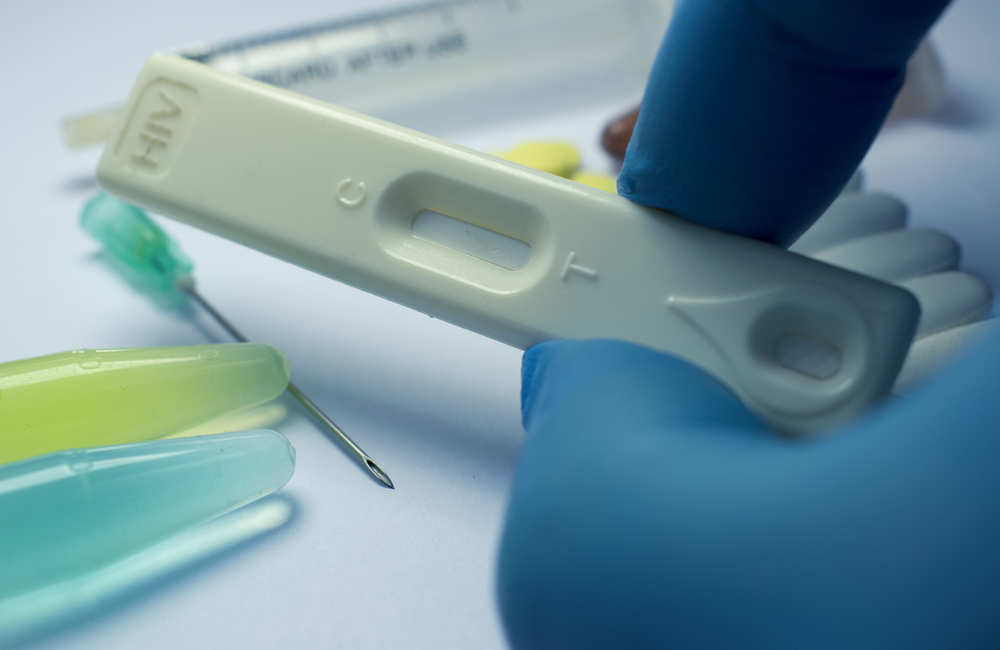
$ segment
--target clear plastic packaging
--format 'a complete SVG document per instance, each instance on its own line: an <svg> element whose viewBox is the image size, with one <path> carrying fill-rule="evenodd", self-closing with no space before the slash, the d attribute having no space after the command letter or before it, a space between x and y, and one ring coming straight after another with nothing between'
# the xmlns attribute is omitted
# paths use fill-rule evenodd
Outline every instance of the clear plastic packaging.
<svg viewBox="0 0 1000 650"><path fill-rule="evenodd" d="M236 73L390 121L406 123L415 109L459 101L467 103L472 95L487 96L499 102L544 89L545 95L556 95L582 84L597 98L608 83L628 83L642 89L671 14L674 0L482 0L475 2L440 2L404 8L215 45L181 48L175 53L227 72Z"/></svg>
<svg viewBox="0 0 1000 650"><path fill-rule="evenodd" d="M405 126L432 133L613 98L640 95L673 10L674 0L454 0L408 6L221 43L181 47L171 52L224 71L243 75ZM66 140L74 147L105 138L118 113L106 111L65 121Z"/></svg>

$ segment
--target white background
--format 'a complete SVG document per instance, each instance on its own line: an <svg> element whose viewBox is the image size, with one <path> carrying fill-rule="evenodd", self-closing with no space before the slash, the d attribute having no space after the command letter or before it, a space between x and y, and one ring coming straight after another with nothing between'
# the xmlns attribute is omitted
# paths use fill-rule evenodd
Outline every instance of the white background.
<svg viewBox="0 0 1000 650"><path fill-rule="evenodd" d="M291 358L294 378L392 477L399 489L381 489L288 402L290 416L277 426L299 450L296 475L281 492L91 577L0 604L0 646L73 648L492 648L505 646L493 596L496 543L521 436L518 405L520 352L179 224L161 221L195 261L202 293L253 339L273 343ZM68 151L57 128L64 117L123 102L142 63L151 52L195 41L216 41L398 4L390 2L290 0L267 2L209 0L68 2L4 2L0 12L0 315L0 362L72 349L194 344L228 339L206 319L171 315L119 279L97 254L98 246L76 225L81 205L96 189L91 180L100 150ZM865 164L869 188L894 193L912 206L912 225L942 228L963 243L965 269L1000 287L998 206L1000 201L1000 4L993 0L958 0L934 34L949 77L948 99L935 119L898 125L884 131ZM527 121L483 124L479 130L436 134L479 147L504 147L535 136L570 138L584 150L587 167L610 168L595 146L602 123L637 98L624 96Z"/></svg>

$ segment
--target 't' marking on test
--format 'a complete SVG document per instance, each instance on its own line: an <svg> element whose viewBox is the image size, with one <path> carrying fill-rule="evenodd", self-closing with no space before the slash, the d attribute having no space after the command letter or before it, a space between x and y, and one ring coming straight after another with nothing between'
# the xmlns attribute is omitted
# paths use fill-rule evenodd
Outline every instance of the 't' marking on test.
<svg viewBox="0 0 1000 650"><path fill-rule="evenodd" d="M563 281L567 280L570 274L576 274L590 280L598 280L598 271L576 264L576 252L570 252L563 267L560 277Z"/></svg>

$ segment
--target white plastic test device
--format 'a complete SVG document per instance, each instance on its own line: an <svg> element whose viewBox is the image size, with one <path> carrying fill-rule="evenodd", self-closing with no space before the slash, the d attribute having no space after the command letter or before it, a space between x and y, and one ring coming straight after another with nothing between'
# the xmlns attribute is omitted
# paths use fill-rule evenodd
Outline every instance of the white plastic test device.
<svg viewBox="0 0 1000 650"><path fill-rule="evenodd" d="M129 201L522 349L552 339L608 337L636 342L689 359L721 379L748 405L779 429L794 432L818 431L859 412L887 393L906 355L920 312L914 297L902 289L759 242L710 230L616 196L290 92L176 57L156 55L147 62L100 163L97 177L105 188Z"/></svg>

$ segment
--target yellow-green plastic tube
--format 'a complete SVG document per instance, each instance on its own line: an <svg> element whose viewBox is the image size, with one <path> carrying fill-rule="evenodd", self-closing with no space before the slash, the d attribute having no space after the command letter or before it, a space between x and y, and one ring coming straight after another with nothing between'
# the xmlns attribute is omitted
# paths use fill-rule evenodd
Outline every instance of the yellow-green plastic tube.
<svg viewBox="0 0 1000 650"><path fill-rule="evenodd" d="M273 399L286 389L289 379L289 364L276 348L263 344L249 343L109 350L80 350L0 364L0 464L59 450L130 443L150 440L201 424L211 419Z"/></svg>

